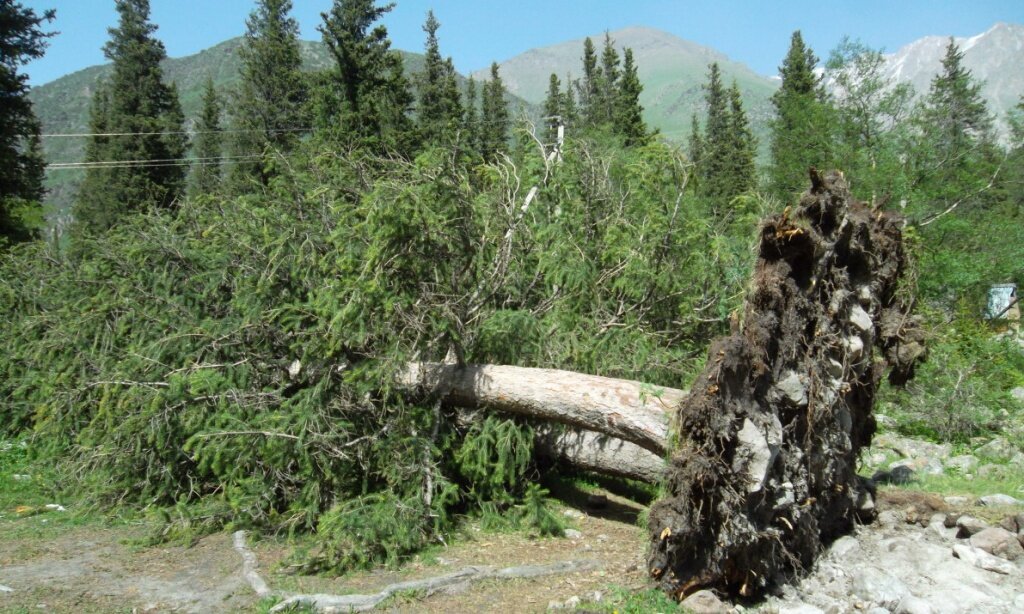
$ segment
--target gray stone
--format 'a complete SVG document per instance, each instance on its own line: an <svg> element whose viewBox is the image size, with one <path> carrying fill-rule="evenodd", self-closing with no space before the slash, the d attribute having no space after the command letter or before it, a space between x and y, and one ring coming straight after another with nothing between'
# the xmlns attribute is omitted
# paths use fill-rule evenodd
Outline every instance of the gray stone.
<svg viewBox="0 0 1024 614"><path fill-rule="evenodd" d="M896 423L895 419L887 415L883 414L877 414L876 412L875 417L876 423L879 427L888 428L894 427Z"/></svg>
<svg viewBox="0 0 1024 614"><path fill-rule="evenodd" d="M1024 387L1016 387L1010 390L1010 396L1018 402L1024 404Z"/></svg>
<svg viewBox="0 0 1024 614"><path fill-rule="evenodd" d="M864 354L864 344L862 339L858 336L851 336L844 339L844 344L848 357L855 363L860 361Z"/></svg>
<svg viewBox="0 0 1024 614"><path fill-rule="evenodd" d="M895 611L898 614L933 614L934 609L928 601L912 595L908 595L902 599Z"/></svg>
<svg viewBox="0 0 1024 614"><path fill-rule="evenodd" d="M951 444L939 444L900 436L893 433L884 433L875 438L873 446L877 448L891 449L905 458L932 457L942 460L950 457L952 450Z"/></svg>
<svg viewBox="0 0 1024 614"><path fill-rule="evenodd" d="M949 458L945 462L946 467L957 471L962 474L967 473L971 471L978 466L979 462L978 458L976 456L967 454L969 455L961 455Z"/></svg>
<svg viewBox="0 0 1024 614"><path fill-rule="evenodd" d="M980 466L975 472L978 477L1001 480L1010 477L1016 470L1007 465L987 463Z"/></svg>
<svg viewBox="0 0 1024 614"><path fill-rule="evenodd" d="M578 596L572 596L565 601L563 605L565 609L575 609L579 606L581 602L581 598Z"/></svg>
<svg viewBox="0 0 1024 614"><path fill-rule="evenodd" d="M1019 450L1002 437L996 437L987 443L977 448L975 451L978 456L985 457L992 459L1006 461L1013 457Z"/></svg>
<svg viewBox="0 0 1024 614"><path fill-rule="evenodd" d="M803 378L793 371L789 371L776 385L778 392L796 406L806 406L808 402L807 391L807 385Z"/></svg>
<svg viewBox="0 0 1024 614"><path fill-rule="evenodd" d="M957 544L953 546L953 554L961 560L981 569L1007 575L1018 573L1017 567L1008 561L990 554L980 549L970 546L962 544Z"/></svg>
<svg viewBox="0 0 1024 614"><path fill-rule="evenodd" d="M1008 464L1009 465L1019 468L1024 468L1024 452L1018 452L1009 459Z"/></svg>
<svg viewBox="0 0 1024 614"><path fill-rule="evenodd" d="M940 475L944 473L943 463L934 457L922 456L914 458L900 460L890 464L890 470L903 466L908 467L916 473L928 475Z"/></svg>
<svg viewBox="0 0 1024 614"><path fill-rule="evenodd" d="M1024 556L1024 549L1019 542L1016 534L1000 527L991 527L975 534L970 537L970 545L989 553L1011 561L1016 560Z"/></svg>
<svg viewBox="0 0 1024 614"><path fill-rule="evenodd" d="M738 445L732 463L733 471L747 474L747 491L753 493L761 490L770 469L781 446L782 436L781 424L776 416L772 414L766 429L762 430L751 419L745 419L742 428L737 434Z"/></svg>
<svg viewBox="0 0 1024 614"><path fill-rule="evenodd" d="M1014 497L1004 494L993 494L983 496L978 499L978 504L986 506L1003 506L1022 505L1024 503Z"/></svg>
<svg viewBox="0 0 1024 614"><path fill-rule="evenodd" d="M573 529L564 529L564 537L575 540L580 539L584 536L580 531Z"/></svg>
<svg viewBox="0 0 1024 614"><path fill-rule="evenodd" d="M832 559L840 561L852 553L860 549L860 544L857 539L851 536L843 536L833 542L829 549L829 553Z"/></svg>
<svg viewBox="0 0 1024 614"><path fill-rule="evenodd" d="M872 320L869 314L859 305L854 305L850 311L850 322L862 332L867 332L871 330L873 326Z"/></svg>
<svg viewBox="0 0 1024 614"><path fill-rule="evenodd" d="M966 506L969 502L969 498L964 496L947 496L943 498L945 503L951 506L956 507L961 507Z"/></svg>
<svg viewBox="0 0 1024 614"><path fill-rule="evenodd" d="M723 614L729 611L730 608L724 603L712 592L708 590L701 590L692 594L681 602L680 606L696 614Z"/></svg>
<svg viewBox="0 0 1024 614"><path fill-rule="evenodd" d="M958 529L957 537L964 538L970 537L984 530L990 528L988 524L981 520L971 516L963 515L956 519L956 526Z"/></svg>
<svg viewBox="0 0 1024 614"><path fill-rule="evenodd" d="M902 524L902 520L897 512L890 510L885 510L878 515L877 521L880 526L887 528L893 528L898 524Z"/></svg>
<svg viewBox="0 0 1024 614"><path fill-rule="evenodd" d="M778 614L825 614L824 610L809 604L801 602L797 603L784 603L779 605L778 610Z"/></svg>
<svg viewBox="0 0 1024 614"><path fill-rule="evenodd" d="M851 589L853 594L862 599L876 603L890 610L895 609L898 605L910 592L904 584L894 576L878 569L869 567L857 571L853 578Z"/></svg>

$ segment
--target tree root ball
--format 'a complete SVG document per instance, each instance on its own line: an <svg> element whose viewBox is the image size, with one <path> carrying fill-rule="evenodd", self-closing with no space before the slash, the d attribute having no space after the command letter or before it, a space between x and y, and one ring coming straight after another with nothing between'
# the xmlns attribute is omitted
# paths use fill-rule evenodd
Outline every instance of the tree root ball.
<svg viewBox="0 0 1024 614"><path fill-rule="evenodd" d="M872 210L852 198L841 173L822 175L812 170L812 188L803 195L795 212L771 217L762 225L758 261L740 332L712 343L706 367L678 408L679 445L669 458L664 497L650 510L651 551L648 569L662 589L678 599L703 588L751 598L809 568L824 545L851 530L855 522L873 519L872 484L855 474L858 455L876 430L871 408L880 379L888 371L895 384L906 380L925 353L919 323L910 313L911 301L899 288L905 266L900 217Z"/></svg>

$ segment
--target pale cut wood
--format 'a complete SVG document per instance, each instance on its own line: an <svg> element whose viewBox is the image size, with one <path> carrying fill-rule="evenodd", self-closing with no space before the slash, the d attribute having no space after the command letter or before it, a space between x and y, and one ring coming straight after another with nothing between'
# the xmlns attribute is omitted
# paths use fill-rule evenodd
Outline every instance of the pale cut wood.
<svg viewBox="0 0 1024 614"><path fill-rule="evenodd" d="M682 390L660 387L629 380L623 380L559 370L495 365L460 365L441 363L410 363L398 377L398 385L406 390L440 394L442 401L454 406L468 408L489 408L496 411L522 415L602 433L633 443L658 455L666 452L668 429L668 414L687 394Z"/></svg>

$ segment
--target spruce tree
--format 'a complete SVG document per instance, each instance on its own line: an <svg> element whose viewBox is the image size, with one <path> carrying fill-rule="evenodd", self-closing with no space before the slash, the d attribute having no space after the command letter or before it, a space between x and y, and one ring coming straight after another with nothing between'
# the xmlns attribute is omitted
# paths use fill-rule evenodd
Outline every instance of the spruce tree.
<svg viewBox="0 0 1024 614"><path fill-rule="evenodd" d="M706 116L703 153L701 160L702 182L702 194L720 201L729 199L733 193L731 170L732 141L730 133L730 116L728 95L722 83L720 69L717 63L713 63L709 66L708 83L704 86L705 92Z"/></svg>
<svg viewBox="0 0 1024 614"><path fill-rule="evenodd" d="M643 88L638 76L632 49L626 48L624 52L624 61L615 100L615 110L614 119L615 131L623 137L627 146L644 145L649 139L649 134L643 118L643 109L639 101Z"/></svg>
<svg viewBox="0 0 1024 614"><path fill-rule="evenodd" d="M997 176L997 154L992 131L992 119L980 94L980 85L963 65L963 54L951 38L942 61L942 71L933 78L930 89L916 118L919 135L914 159L917 169L917 180L921 194L933 213L956 201L979 200L971 196L983 192L981 188Z"/></svg>
<svg viewBox="0 0 1024 614"><path fill-rule="evenodd" d="M792 34L790 49L780 68L782 81L780 89L773 95L772 100L776 115L771 124L771 161L769 176L772 189L779 195L787 197L791 194L803 190L807 182L807 174L810 167L826 168L832 164L832 127L829 118L829 109L821 79L815 72L818 60L811 49L805 45L799 30Z"/></svg>
<svg viewBox="0 0 1024 614"><path fill-rule="evenodd" d="M479 151L481 131L480 115L478 106L477 83L471 75L466 82L463 123L463 131L466 135L466 142L469 147L475 151Z"/></svg>
<svg viewBox="0 0 1024 614"><path fill-rule="evenodd" d="M934 77L925 103L924 118L932 138L930 145L938 148L947 153L947 157L954 160L979 142L988 140L991 136L992 121L980 92L981 84L975 81L970 71L963 66L963 53L951 38L947 46L942 63L942 71Z"/></svg>
<svg viewBox="0 0 1024 614"><path fill-rule="evenodd" d="M439 48L437 32L440 26L432 11L429 11L423 29L427 36L425 51L425 62L418 89L419 96L417 114L419 132L424 142L430 144L439 144L451 138L458 126L462 113L455 77L455 72L450 58L443 60Z"/></svg>
<svg viewBox="0 0 1024 614"><path fill-rule="evenodd" d="M492 161L496 159L498 153L506 151L509 127L509 114L505 97L505 89L499 74L499 68L496 62L491 65L491 79L484 84L483 89L482 109L481 152L485 160Z"/></svg>
<svg viewBox="0 0 1024 614"><path fill-rule="evenodd" d="M3 102L0 106L0 247L7 243L31 239L42 225L42 208L44 164L39 143L40 126L28 98L28 76L17 72L20 66L43 55L47 44L46 39L54 34L42 32L41 26L55 18L54 10L43 11L42 16L12 0L0 0L0 98Z"/></svg>
<svg viewBox="0 0 1024 614"><path fill-rule="evenodd" d="M609 33L606 31L601 58L601 68L598 80L596 112L594 116L594 125L604 125L611 124L615 118L616 105L618 98L618 83L620 76L620 57L614 46L614 42Z"/></svg>
<svg viewBox="0 0 1024 614"><path fill-rule="evenodd" d="M578 127L580 118L579 109L577 102L575 93L578 89L579 84L566 76L565 91L564 91L561 98L561 111L563 124L568 128Z"/></svg>
<svg viewBox="0 0 1024 614"><path fill-rule="evenodd" d="M751 130L742 102L741 94L737 84L734 80L728 92L729 103L728 132L730 141L729 172L731 183L730 198L751 190L755 185L756 181L755 159L756 153L756 140Z"/></svg>
<svg viewBox="0 0 1024 614"><path fill-rule="evenodd" d="M287 154L294 150L308 121L305 114L308 95L305 78L302 74L298 22L290 16L292 0L258 0L257 5L246 21L247 30L239 54L241 60L240 83L232 104L233 126L232 154L239 158L232 167L231 180L233 190L238 193L248 191L254 185L267 185L273 175L261 157L265 155Z"/></svg>
<svg viewBox="0 0 1024 614"><path fill-rule="evenodd" d="M583 80L578 86L578 99L581 116L585 127L596 125L599 115L599 105L601 81L601 69L598 65L597 54L592 40L588 37L584 41L583 59Z"/></svg>
<svg viewBox="0 0 1024 614"><path fill-rule="evenodd" d="M336 104L321 105L317 121L323 135L330 139L365 146L377 151L388 151L409 154L414 146L413 125L408 114L413 101L408 82L405 78L401 56L391 49L386 26L373 24L395 7L393 3L377 7L374 0L334 0L331 11L321 14L323 22L319 29L336 65L326 73L323 84L329 96L336 96Z"/></svg>
<svg viewBox="0 0 1024 614"><path fill-rule="evenodd" d="M221 122L222 105L212 79L208 77L204 89L201 112L197 123L193 151L197 160L192 169L192 195L211 194L221 191L222 172L220 159L223 155L223 148Z"/></svg>
<svg viewBox="0 0 1024 614"><path fill-rule="evenodd" d="M691 180L695 189L703 189L702 182L703 172L703 161L705 144L697 114L695 112L691 118L691 127L687 149L693 169Z"/></svg>
<svg viewBox="0 0 1024 614"><path fill-rule="evenodd" d="M549 78L549 86L543 109L545 130L545 138L548 143L554 143L557 137L557 129L562 120L563 95L561 89L561 84L556 74L552 73Z"/></svg>
<svg viewBox="0 0 1024 614"><path fill-rule="evenodd" d="M149 21L149 0L115 0L120 23L109 31L112 39L104 46L104 54L113 64L111 79L101 86L102 93L94 96L92 111L93 132L116 133L117 136L95 137L88 147L86 161L102 164L89 169L74 209L76 228L82 232L100 232L116 223L128 212L171 207L182 193L186 166L173 162L183 158L188 145L183 130L183 117L176 88L164 82L160 62L166 58L165 47L153 35L157 27Z"/></svg>

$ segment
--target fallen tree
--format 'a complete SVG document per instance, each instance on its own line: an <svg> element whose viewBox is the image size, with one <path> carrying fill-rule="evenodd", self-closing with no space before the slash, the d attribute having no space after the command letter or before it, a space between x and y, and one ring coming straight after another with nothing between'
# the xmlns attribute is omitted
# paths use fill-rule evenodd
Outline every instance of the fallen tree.
<svg viewBox="0 0 1024 614"><path fill-rule="evenodd" d="M677 389L650 389L643 384L562 371L486 365L412 364L399 379L405 388L435 392L443 402L460 407L485 408L568 425L577 430L548 432L542 440L550 452L593 470L656 481L667 444L669 422L664 410L675 406L679 442L663 474L667 496L652 507L650 572L664 590L680 598L699 588L711 587L743 596L752 596L810 566L823 545L874 514L871 485L856 474L857 457L876 429L871 411L877 386L886 371L897 385L909 378L925 350L918 320L910 315L911 299L900 291L905 262L899 216L872 210L852 198L842 175L811 172L812 187L794 212L771 217L762 226L757 265L740 332L714 342L704 369L689 394Z"/></svg>

